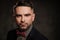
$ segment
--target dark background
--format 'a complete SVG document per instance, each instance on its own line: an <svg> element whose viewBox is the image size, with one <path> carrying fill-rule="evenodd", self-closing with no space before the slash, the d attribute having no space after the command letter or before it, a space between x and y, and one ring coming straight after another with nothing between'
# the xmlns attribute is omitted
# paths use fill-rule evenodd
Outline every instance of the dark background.
<svg viewBox="0 0 60 40"><path fill-rule="evenodd" d="M47 40L57 40L57 34L56 36L57 32L57 26L56 28L58 21L57 23L57 19L56 8L57 10L56 4L56 0L52 1L53 0L31 0L33 1L36 13L36 16L34 24L38 31L39 31L49 39ZM17 0L0 0L0 40L6 40L7 35L8 31L13 29L16 28L13 20L11 19L13 19L12 14L12 8L16 1Z"/></svg>

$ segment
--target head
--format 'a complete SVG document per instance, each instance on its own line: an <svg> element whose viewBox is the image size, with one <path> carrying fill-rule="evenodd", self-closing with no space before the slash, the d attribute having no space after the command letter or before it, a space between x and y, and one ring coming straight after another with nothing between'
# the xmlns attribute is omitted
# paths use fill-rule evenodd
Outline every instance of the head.
<svg viewBox="0 0 60 40"><path fill-rule="evenodd" d="M32 24L34 20L35 16L34 9L31 2L30 2L21 1L17 2L13 9L13 14L15 17L16 23L20 29L25 30L29 28Z"/></svg>

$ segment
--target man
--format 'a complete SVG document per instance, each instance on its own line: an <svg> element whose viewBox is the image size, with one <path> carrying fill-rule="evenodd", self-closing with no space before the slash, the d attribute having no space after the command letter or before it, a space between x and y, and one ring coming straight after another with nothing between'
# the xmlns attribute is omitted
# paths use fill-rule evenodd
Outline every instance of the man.
<svg viewBox="0 0 60 40"><path fill-rule="evenodd" d="M13 15L15 18L16 24L18 28L8 32L7 39L8 40L47 40L47 38L45 37L39 32L34 28L33 24L32 24L35 18L34 8L31 2L29 1L21 1L17 2L15 6L13 8Z"/></svg>

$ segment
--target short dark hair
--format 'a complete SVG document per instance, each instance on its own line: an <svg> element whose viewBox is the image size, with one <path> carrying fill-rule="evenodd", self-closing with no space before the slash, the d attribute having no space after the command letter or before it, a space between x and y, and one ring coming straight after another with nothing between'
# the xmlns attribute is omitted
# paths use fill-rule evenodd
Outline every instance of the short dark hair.
<svg viewBox="0 0 60 40"><path fill-rule="evenodd" d="M20 6L24 6L31 7L31 9L34 9L32 1L28 1L30 0L26 1L20 1L16 2L16 3L13 7L13 12L15 12L16 7Z"/></svg>

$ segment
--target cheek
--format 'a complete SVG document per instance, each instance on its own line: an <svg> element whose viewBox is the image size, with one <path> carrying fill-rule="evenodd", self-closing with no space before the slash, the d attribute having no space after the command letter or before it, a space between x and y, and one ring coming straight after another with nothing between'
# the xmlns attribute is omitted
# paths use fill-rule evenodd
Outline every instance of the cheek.
<svg viewBox="0 0 60 40"><path fill-rule="evenodd" d="M17 18L16 16L16 22L20 23L18 22L20 22L20 18Z"/></svg>
<svg viewBox="0 0 60 40"><path fill-rule="evenodd" d="M26 17L26 21L29 23L32 22L32 17L28 17L27 19Z"/></svg>

